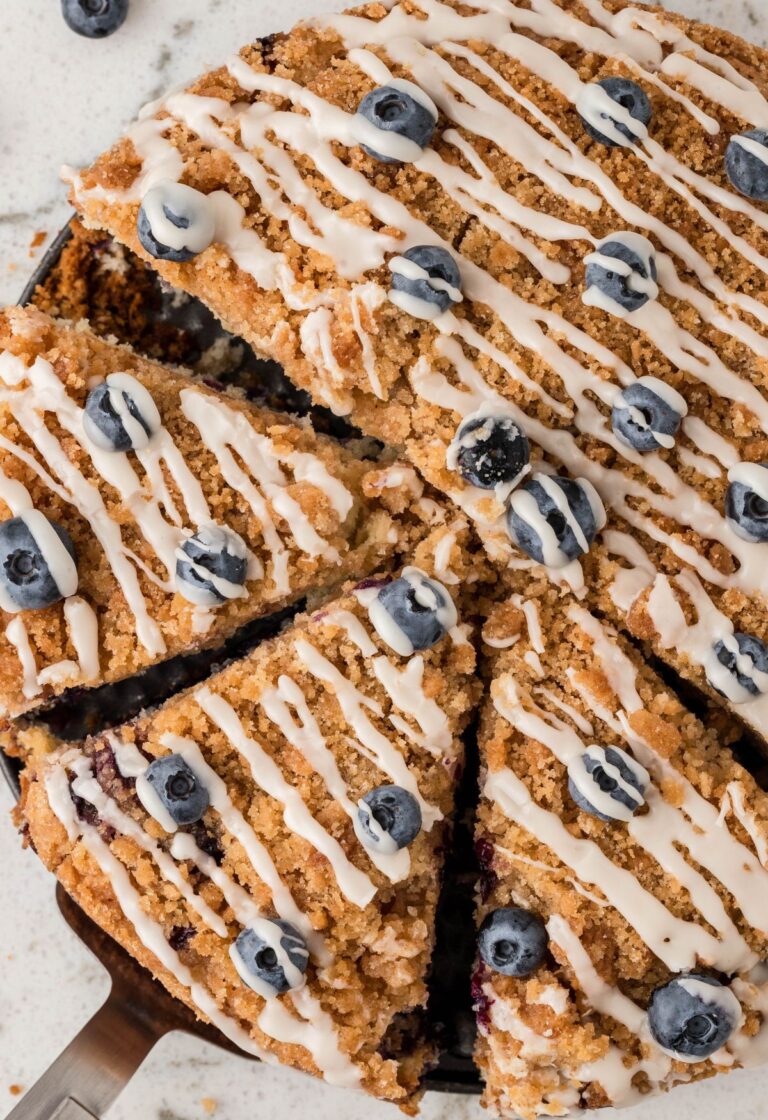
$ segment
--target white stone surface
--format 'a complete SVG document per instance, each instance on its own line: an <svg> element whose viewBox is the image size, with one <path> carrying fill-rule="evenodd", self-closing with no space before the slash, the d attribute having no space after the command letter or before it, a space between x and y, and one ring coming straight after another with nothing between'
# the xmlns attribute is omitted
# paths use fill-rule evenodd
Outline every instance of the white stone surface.
<svg viewBox="0 0 768 1120"><path fill-rule="evenodd" d="M129 19L119 34L102 42L89 42L71 34L60 19L58 0L0 0L0 302L14 301L45 246L30 254L30 241L40 229L50 237L66 220L69 209L57 174L60 163L83 164L105 147L144 102L221 60L249 38L287 27L298 18L344 5L330 0L132 0ZM105 974L58 916L52 883L31 852L22 852L9 819L10 799L5 789L0 790L0 1117L17 1103L11 1087L29 1087L96 1008L106 993ZM268 1120L312 1116L313 1120L393 1120L395 1109L315 1083L294 1073L260 1067L178 1034L163 1041L111 1111L109 1120L194 1120L208 1116L213 1101L217 1120ZM625 1120L720 1120L724 1116L764 1120L768 1071L756 1071L710 1082L621 1113ZM768 40L768 0L677 0L669 6L757 39ZM481 1113L473 1100L433 1096L426 1100L422 1113L429 1120L477 1120Z"/></svg>

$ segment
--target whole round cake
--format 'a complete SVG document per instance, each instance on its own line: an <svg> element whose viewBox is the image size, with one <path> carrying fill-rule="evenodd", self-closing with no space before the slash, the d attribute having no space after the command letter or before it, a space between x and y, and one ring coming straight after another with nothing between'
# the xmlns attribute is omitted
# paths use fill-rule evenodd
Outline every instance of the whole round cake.
<svg viewBox="0 0 768 1120"><path fill-rule="evenodd" d="M431 1052L418 1029L435 935L435 913L471 712L479 712L477 956L471 984L486 1105L498 1116L531 1118L632 1102L652 1092L764 1060L768 1030L768 799L757 779L768 733L768 54L728 34L652 7L603 0L385 0L252 42L220 69L147 107L110 152L65 176L84 227L103 231L180 293L196 297L315 401L377 441L344 446L96 338L36 312L7 311L0 319L1 608L8 616L0 693L11 717L68 688L114 680L225 636L242 623L311 593L311 614L206 682L126 724L72 746L28 724L9 724L7 742L29 760L20 817L40 854L84 906L182 998L252 1051L413 1108ZM68 252L88 255L88 234L78 233Z"/></svg>

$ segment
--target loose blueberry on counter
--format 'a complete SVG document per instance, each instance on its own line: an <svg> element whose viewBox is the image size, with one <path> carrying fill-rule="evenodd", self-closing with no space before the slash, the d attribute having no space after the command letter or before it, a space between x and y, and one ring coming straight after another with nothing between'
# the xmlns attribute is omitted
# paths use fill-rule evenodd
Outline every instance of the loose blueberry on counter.
<svg viewBox="0 0 768 1120"><path fill-rule="evenodd" d="M206 195L187 185L167 180L150 189L144 197L137 220L137 233L142 246L153 257L160 260L181 263L190 261L213 242L216 229L215 216L211 202Z"/></svg>
<svg viewBox="0 0 768 1120"><path fill-rule="evenodd" d="M402 257L396 257L389 263L393 274L391 293L403 293L407 299L401 301L394 295L393 302L420 318L432 318L445 312L461 299L461 275L457 264L451 253L441 247L425 245L414 247L405 252ZM419 304L425 305L420 312Z"/></svg>
<svg viewBox="0 0 768 1120"><path fill-rule="evenodd" d="M603 748L594 744L569 766L568 788L571 796L580 809L602 821L628 821L645 802L644 793L650 779L648 772L631 757L618 747Z"/></svg>
<svg viewBox="0 0 768 1120"><path fill-rule="evenodd" d="M600 122L610 121L618 132L630 143L636 143L638 139L627 124L614 118L596 106L593 91L595 87L602 89L612 101L627 111L632 119L647 127L651 120L652 108L649 99L642 87L632 80L619 77L609 77L587 87L577 104L584 128L592 139L610 148L622 146L620 142L605 135L600 129Z"/></svg>
<svg viewBox="0 0 768 1120"><path fill-rule="evenodd" d="M82 36L95 39L107 37L117 31L126 19L130 0L61 0L63 18L71 30Z"/></svg>
<svg viewBox="0 0 768 1120"><path fill-rule="evenodd" d="M707 678L710 685L719 693L735 703L746 703L768 692L768 646L760 639L753 635L737 632L730 637L718 640L713 646L711 658L707 666Z"/></svg>
<svg viewBox="0 0 768 1120"><path fill-rule="evenodd" d="M143 449L147 446L152 436L162 425L161 417L150 393L137 379L128 374L119 373L110 375L90 392L86 400L83 421L83 425L86 435L100 450L118 452Z"/></svg>
<svg viewBox="0 0 768 1120"><path fill-rule="evenodd" d="M537 474L529 479L511 495L507 511L507 528L512 541L527 555L550 568L562 568L588 551L598 532L605 525L605 511L595 490L587 480Z"/></svg>
<svg viewBox="0 0 768 1120"><path fill-rule="evenodd" d="M155 792L175 823L182 826L194 824L202 818L209 806L209 794L192 769L180 755L173 754L157 759L149 765L143 776Z"/></svg>
<svg viewBox="0 0 768 1120"><path fill-rule="evenodd" d="M75 547L65 529L36 510L29 510L21 515L0 523L0 606L9 613L30 610L40 610L74 594L78 585Z"/></svg>
<svg viewBox="0 0 768 1120"><path fill-rule="evenodd" d="M478 947L481 958L494 971L513 977L525 977L530 975L543 964L548 944L548 935L544 924L538 916L522 908L513 907L496 909L483 922L479 932Z"/></svg>
<svg viewBox="0 0 768 1120"><path fill-rule="evenodd" d="M244 982L266 998L301 987L308 962L308 950L305 940L296 928L288 922L280 919L259 919L256 928L246 928L238 936L230 951L231 958Z"/></svg>
<svg viewBox="0 0 768 1120"><path fill-rule="evenodd" d="M491 490L500 485L513 483L529 464L530 450L527 435L510 415L486 413L467 417L458 430L448 454L448 466L458 470L462 478L471 485L486 490Z"/></svg>
<svg viewBox="0 0 768 1120"><path fill-rule="evenodd" d="M422 825L422 813L418 802L411 793L397 785L380 786L366 795L359 804L358 812L354 825L356 834L363 845L370 850L383 854L391 854L408 846L420 832Z"/></svg>
<svg viewBox="0 0 768 1120"><path fill-rule="evenodd" d="M729 471L729 486L726 494L725 509L727 520L733 531L744 540L757 543L768 541L768 463L757 463L751 464L741 463Z"/></svg>
<svg viewBox="0 0 768 1120"><path fill-rule="evenodd" d="M756 129L747 132L740 136L732 138L726 150L725 161L726 172L733 186L746 197L759 201L768 201L768 129Z"/></svg>
<svg viewBox="0 0 768 1120"><path fill-rule="evenodd" d="M425 104L407 91L404 82L380 87L367 94L359 104L357 114L368 127L361 128L360 145L367 154L384 163L413 162L429 144L433 136L437 117ZM377 142L376 135L377 130L382 136Z"/></svg>
<svg viewBox="0 0 768 1120"><path fill-rule="evenodd" d="M634 450L644 454L664 448L671 448L687 411L687 404L680 394L656 378L648 376L640 379L623 389L613 408L611 419L613 431L621 441Z"/></svg>
<svg viewBox="0 0 768 1120"><path fill-rule="evenodd" d="M721 1048L733 1034L742 1016L741 1006L732 990L714 978L693 974L682 974L654 990L648 1008L648 1023L651 1034L659 1046L679 1060L691 1062L704 1060Z"/></svg>
<svg viewBox="0 0 768 1120"><path fill-rule="evenodd" d="M616 236L599 245L598 250L587 258L585 277L587 293L594 289L618 305L624 312L631 313L638 310L657 294L657 268L652 244L637 235L631 235L631 241L636 242L633 248L628 235L624 240ZM601 258L610 258L628 267L612 269L602 262ZM587 294L586 303L595 302Z"/></svg>
<svg viewBox="0 0 768 1120"><path fill-rule="evenodd" d="M237 534L220 526L212 525L202 527L192 536L184 540L177 551L176 574L176 588L185 599L199 606L218 606L226 601L242 596L247 574L247 547Z"/></svg>
<svg viewBox="0 0 768 1120"><path fill-rule="evenodd" d="M433 647L457 621L456 611L452 598L442 585L415 568L407 568L400 577L386 584L379 592L369 609L370 618L379 636L396 652L404 656Z"/></svg>

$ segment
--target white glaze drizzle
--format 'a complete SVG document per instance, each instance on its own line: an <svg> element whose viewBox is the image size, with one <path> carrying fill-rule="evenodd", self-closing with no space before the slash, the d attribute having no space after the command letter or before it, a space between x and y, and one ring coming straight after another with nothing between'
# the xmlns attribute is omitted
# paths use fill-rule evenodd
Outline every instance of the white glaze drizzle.
<svg viewBox="0 0 768 1120"><path fill-rule="evenodd" d="M288 782L271 755L248 733L239 716L223 696L204 686L194 693L196 703L225 736L231 745L245 760L255 783L282 805L285 824L290 831L303 838L328 860L341 893L358 907L363 908L375 897L376 887L370 878L351 863L338 841L313 817L295 786Z"/></svg>
<svg viewBox="0 0 768 1120"><path fill-rule="evenodd" d="M445 587L418 568L409 566L402 569L400 578L410 585L412 595L419 606L431 611L444 631L451 632L457 626L458 616L452 597ZM365 601L371 622L380 638L397 653L410 658L415 653L413 644L409 636L399 625L392 614L387 610L377 594L370 597L358 594L358 600Z"/></svg>
<svg viewBox="0 0 768 1120"><path fill-rule="evenodd" d="M723 795L718 825L722 825L729 811L745 830L753 844L758 857L763 867L768 867L768 841L764 832L760 829L756 817L746 806L743 786L738 781L733 781L728 784Z"/></svg>
<svg viewBox="0 0 768 1120"><path fill-rule="evenodd" d="M314 678L327 686L330 693L335 696L344 718L367 755L375 760L377 766L397 784L412 794L419 803L422 813L424 828L428 830L443 816L439 809L425 801L420 792L415 778L402 755L389 740L372 722L369 713L380 718L384 715L378 702L365 695L330 661L323 655L317 647L304 638L297 638L294 642L295 652L304 669Z"/></svg>
<svg viewBox="0 0 768 1120"><path fill-rule="evenodd" d="M138 578L137 569L166 591L171 592L179 545L188 533L167 487L162 465L166 466L179 491L194 528L204 532L212 523L210 509L199 481L168 432L147 389L134 377L120 372L108 376L112 402L137 445L135 456L145 473L141 479L128 454L105 449L86 413L71 399L50 363L39 357L29 368L11 352L0 353L0 377L7 388L0 396L62 484L58 483L38 460L3 437L1 446L31 468L44 484L75 507L91 525L136 622L138 638L152 656L161 656L167 648L158 625L150 615ZM227 482L247 499L261 524L265 543L272 553L274 578L280 592L289 591L287 552L275 529L267 504L229 451L229 442L262 482L274 510L284 518L299 549L336 563L339 553L319 537L298 502L285 493L287 481L280 464L290 469L296 482L306 483L322 493L342 522L352 508L353 496L316 455L295 450L279 455L272 441L256 432L242 411L231 409L208 394L186 387L180 395L185 416L198 426L202 441L215 452ZM99 678L96 614L82 598L73 598L77 585L76 567L57 541L49 540L48 523L32 506L24 485L3 475L0 481L0 496L15 515L34 520L34 531L49 560L54 578L65 596L64 614L79 663L66 661L37 670L34 655L21 620L10 631L22 664L24 694L31 699L46 683L72 684ZM87 480L40 418L50 410L89 456L98 476L116 489L145 540L167 571L167 584L123 544L119 523L110 516L97 484ZM132 394L149 426L150 435L124 406L123 392ZM251 551L247 578L258 579L264 574L259 560ZM14 605L3 600L5 610Z"/></svg>
<svg viewBox="0 0 768 1120"><path fill-rule="evenodd" d="M525 784L508 767L489 774L484 787L484 796L497 803L505 815L532 833L585 882L598 886L611 904L622 915L657 956L672 970L679 971L693 967L698 959L717 959L721 951L720 942L703 928L674 916L650 892L645 890L630 872L614 864L593 841L573 837L556 814L544 809L534 802Z"/></svg>
<svg viewBox="0 0 768 1120"><path fill-rule="evenodd" d="M628 1104L637 1097L630 1084L633 1077L643 1071L655 1088L667 1083L671 1070L671 1059L656 1044L649 1033L645 1011L616 988L602 980L584 947L566 920L559 915L553 915L547 922L548 933L564 954L578 984L592 1007L623 1025L641 1040L643 1057L625 1066L622 1061L619 1077L611 1082L609 1096L614 1105ZM582 1067L579 1073L584 1079L601 1081L601 1068ZM625 1061L628 1056L620 1051Z"/></svg>
<svg viewBox="0 0 768 1120"><path fill-rule="evenodd" d="M315 122L318 126L320 139L326 139L328 127L339 129L344 123L337 114L330 113L329 106L318 105L317 98L313 103L309 97L305 97L302 102L305 106L305 108L309 108L311 115L313 108L317 114L324 115L325 126L320 120ZM274 83L263 86L263 76L257 76L251 75L250 77L243 73L246 68L242 63L233 63L232 67L234 72L247 86L252 88L261 83L264 90L280 90L281 93L296 93L290 89L290 83L284 83L280 80L274 80L283 83L275 86ZM433 4L429 4L428 9L428 19L423 21L409 20L409 29L418 32L418 35L423 38L424 34L429 34L429 28L420 27L415 27L415 24L429 24L432 19L437 17L438 10ZM289 116L292 114L272 114L272 116L279 116L281 124L290 131L296 132L305 126L305 122L302 121L297 124L296 120L285 121L283 116ZM258 105L259 111L252 114L254 118L264 118L265 114ZM354 177L347 175L345 178L345 184L353 183ZM464 27L468 27L466 20L462 18L458 23ZM498 20L492 20L495 30L498 30ZM357 52L361 56L369 55L369 52ZM366 20L367 29L371 30L372 25ZM531 40L525 39L525 45L530 44ZM296 94L298 100L301 100L301 93ZM437 65L432 57L430 61L433 65ZM259 128L263 128L263 120L260 121ZM380 29L376 28L376 35L380 34ZM511 11L507 15L514 15L515 11ZM381 62L377 62L376 65L381 68ZM444 16L444 8L439 14ZM586 28L588 25L579 25L582 28ZM553 14L548 8L549 15ZM272 76L268 76L272 81ZM510 38L514 40L514 36ZM257 126L254 123L254 128ZM361 61L359 64L363 64Z"/></svg>
<svg viewBox="0 0 768 1120"><path fill-rule="evenodd" d="M458 542L458 536L468 529L468 522L462 518L458 518L449 525L434 547L434 566L435 574L443 584L454 586L459 585L462 579L451 569L450 565L454 550Z"/></svg>
<svg viewBox="0 0 768 1120"><path fill-rule="evenodd" d="M278 679L276 688L264 690L259 699L260 707L293 747L298 750L321 777L330 793L352 821L357 820L358 806L351 798L348 787L340 772L334 755L328 746L303 692L291 677L283 674ZM367 857L392 882L399 882L406 878L410 870L410 857L406 847L392 856L364 848Z"/></svg>
<svg viewBox="0 0 768 1120"><path fill-rule="evenodd" d="M338 551L320 537L298 502L286 492L286 479L281 467L281 461L293 469L297 479L309 481L326 495L332 507L343 521L353 504L352 496L339 480L333 478L318 458L295 451L280 456L271 440L255 431L242 411L185 388L180 395L183 414L195 425L205 446L215 455L226 481L245 498L261 526L264 540L272 559L272 577L279 591L286 591L289 586L287 549L280 538L267 504L267 498L276 512L290 526L296 545L310 556L322 556L332 562L339 561ZM234 451L250 472L251 478L238 464Z"/></svg>
<svg viewBox="0 0 768 1120"><path fill-rule="evenodd" d="M218 813L225 828L241 845L256 874L270 890L275 908L281 916L292 923L304 936L313 954L321 964L330 964L330 957L319 935L315 932L308 919L297 906L289 890L282 880L269 853L243 815L235 806L222 779L207 763L199 747L193 740L166 733L161 738L161 743L171 751L180 755L193 771L208 792L211 806Z"/></svg>
<svg viewBox="0 0 768 1120"><path fill-rule="evenodd" d="M628 833L671 876L685 887L695 908L720 935L721 944L712 958L711 934L694 923L686 922L689 962L697 958L719 962L725 972L754 964L753 954L728 916L718 895L704 877L680 855L677 845L683 844L705 868L717 862L707 858L697 830L675 809L666 802L650 781L649 775L640 766L640 781L646 786L644 795L649 809L647 814L634 816L622 812L623 807L591 785L585 793L597 808L614 818L625 820ZM493 693L496 710L523 734L545 745L571 773L573 765L585 753L585 746L574 731L555 717L539 709L524 706L511 678L506 677L494 683ZM648 941L638 924L644 917L632 907L631 894L621 887L622 876L616 877L617 867L595 855L596 864L603 864L603 874L592 880L661 958L657 935L654 943ZM733 874L724 877L724 885L739 897L739 879L743 880L743 864L727 867ZM678 932L678 950L685 952L686 939ZM748 877L745 892L751 889L752 879ZM576 845L590 845L590 841L578 841ZM632 882L642 891L639 883L630 875ZM612 769L610 775L616 779L620 776ZM667 911L666 922L673 916Z"/></svg>
<svg viewBox="0 0 768 1120"><path fill-rule="evenodd" d="M158 243L176 250L187 250L197 255L209 247L216 233L216 222L214 210L207 197L195 189L172 180L158 183L143 196L142 208L152 235ZM169 213L184 220L176 223L169 217Z"/></svg>
<svg viewBox="0 0 768 1120"><path fill-rule="evenodd" d="M535 860L497 844L495 848L495 853L500 854L508 859L545 872L554 876L560 876L579 894L593 904L601 908L606 908L609 904L605 899L586 889L577 878L564 873L564 868L552 866L539 860Z"/></svg>
<svg viewBox="0 0 768 1120"><path fill-rule="evenodd" d="M137 822L121 809L115 800L106 794L94 776L90 759L83 754L79 759L71 761L68 766L76 775L71 784L72 791L95 808L101 820L121 834L129 838L152 858L164 878L175 887L181 897L218 936L226 938L228 934L226 923L190 886L178 870L174 861L148 834Z"/></svg>
<svg viewBox="0 0 768 1120"><path fill-rule="evenodd" d="M16 389L3 395L8 408L22 429L27 432L44 461L62 479L60 487L36 459L3 437L1 445L34 470L43 481L77 510L91 525L136 621L137 637L151 655L160 656L167 650L159 627L149 614L133 563L123 542L119 525L110 517L99 489L83 475L66 453L60 441L40 421L38 409L54 410L60 422L86 445L87 437L82 430L82 412L67 395L65 388L49 363L40 357L29 368L7 351L0 358L0 376L6 385L16 386L23 380L29 381L29 389Z"/></svg>
<svg viewBox="0 0 768 1120"><path fill-rule="evenodd" d="M206 988L195 980L190 969L183 964L178 954L169 944L161 926L146 913L141 904L141 897L131 882L127 869L113 854L93 826L77 820L64 766L59 764L48 771L45 780L46 791L51 808L66 830L70 840L79 839L109 882L119 906L143 945L180 984L189 989L191 999L207 1018L241 1049L266 1061L274 1061L273 1057L261 1047L228 1015L221 1010Z"/></svg>
<svg viewBox="0 0 768 1120"><path fill-rule="evenodd" d="M694 827L692 832L685 826L686 837L681 839L680 818L665 825L669 835L678 837L698 863L718 879L734 897L748 922L759 931L768 928L768 905L755 888L756 882L768 879L761 861L726 828L717 810L674 765L655 751L630 725L629 716L643 707L635 684L637 672L629 658L618 645L615 634L601 622L576 606L569 612L576 623L594 639L594 650L623 709L617 715L606 709L589 693L585 699L599 717L616 733L622 736L634 754L653 775L660 787L665 782L673 783L681 794L681 810ZM571 675L571 683L578 692L583 690ZM668 814L672 808L665 802L664 812Z"/></svg>
<svg viewBox="0 0 768 1120"><path fill-rule="evenodd" d="M175 886L185 901L217 936L229 940L227 925L190 887L177 868L175 860L191 860L218 886L239 923L252 928L270 938L275 926L265 919L249 895L202 851L189 834L176 834L169 856L126 814L103 791L92 775L90 759L73 751L66 759L66 765L77 773L71 790L95 806L104 821L136 843L153 858L164 879ZM93 827L79 823L66 806L65 796L71 801L63 760L46 776L46 786L52 807L65 825L72 840L78 835L108 877L123 910L143 942L179 982L190 988L193 1001L221 1028L225 1018L229 1026L225 1033L245 1049L269 1061L276 1060L249 1039L245 1032L219 1011L211 1012L216 1006L209 993L200 984L190 985L185 978L188 973L176 954L167 942L161 928L144 914L125 868L112 854ZM267 1001L257 1020L261 1030L276 1041L300 1045L308 1050L323 1076L329 1083L350 1087L359 1084L360 1072L348 1056L340 1050L335 1025L316 997L304 987L300 973L296 979L299 987L288 995L302 1019L291 1015L268 990L260 992ZM280 947L279 954L285 968L290 965ZM254 977L249 973L243 978L254 988ZM237 955L232 952L233 962L239 971ZM136 913L144 917L136 925ZM130 899L131 907L126 909L125 899Z"/></svg>

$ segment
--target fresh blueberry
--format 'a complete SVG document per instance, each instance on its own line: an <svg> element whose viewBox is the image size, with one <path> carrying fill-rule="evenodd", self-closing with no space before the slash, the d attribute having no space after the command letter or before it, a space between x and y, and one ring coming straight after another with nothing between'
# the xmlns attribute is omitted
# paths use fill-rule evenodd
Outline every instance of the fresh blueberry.
<svg viewBox="0 0 768 1120"><path fill-rule="evenodd" d="M210 245L214 239L216 227L215 216L210 199L201 192L189 186L172 181L166 180L149 190L143 200L137 220L137 233L142 246L153 258L179 263L183 263L191 260Z"/></svg>
<svg viewBox="0 0 768 1120"><path fill-rule="evenodd" d="M461 276L457 263L451 253L440 247L425 245L411 248L400 257L395 258L389 263L393 274L391 295L396 305L420 318L430 319L445 312L460 298ZM401 293L400 297L392 293Z"/></svg>
<svg viewBox="0 0 768 1120"><path fill-rule="evenodd" d="M594 744L568 767L568 782L570 795L581 810L603 821L629 820L644 803L644 792L650 781L649 773L631 757L619 748L604 748Z"/></svg>
<svg viewBox="0 0 768 1120"><path fill-rule="evenodd" d="M618 140L608 137L600 130L601 122L610 122L619 133L630 143L636 143L638 138L629 125L612 117L609 112L603 110L600 104L603 98L595 92L600 88L610 100L628 112L631 118L645 128L650 122L652 114L651 104L644 90L634 80L618 77L610 77L600 81L594 85L587 86L578 106L584 128L592 139L610 148L624 146Z"/></svg>
<svg viewBox="0 0 768 1120"><path fill-rule="evenodd" d="M729 1039L740 1021L742 1013L740 1003L730 988L713 978L695 974L682 974L654 990L648 1008L648 1023L651 1034L659 1046L679 1060L692 1062L704 1060L720 1049Z"/></svg>
<svg viewBox="0 0 768 1120"><path fill-rule="evenodd" d="M89 439L101 450L116 452L145 449L153 435L163 425L158 410L149 392L136 378L124 373L111 374L91 391L86 400L83 421L84 430Z"/></svg>
<svg viewBox="0 0 768 1120"><path fill-rule="evenodd" d="M615 235L599 246L597 252L588 259L586 269L586 303L602 306L595 298L595 290L628 313L635 312L656 296L657 269L653 247L647 240L636 235ZM607 258L619 262L615 268L608 266Z"/></svg>
<svg viewBox="0 0 768 1120"><path fill-rule="evenodd" d="M429 144L432 138L436 123L436 116L419 97L412 95L403 87L412 83L401 82L380 87L372 91L363 98L358 108L360 145L367 154L384 163L413 162ZM417 87L411 87L418 93Z"/></svg>
<svg viewBox="0 0 768 1120"><path fill-rule="evenodd" d="M714 644L707 668L707 677L710 684L715 690L735 703L744 703L768 692L768 647L761 639L745 633L737 632L726 638L720 639Z"/></svg>
<svg viewBox="0 0 768 1120"><path fill-rule="evenodd" d="M527 977L542 965L548 945L548 936L544 923L536 914L519 907L497 909L487 916L480 929L478 941L479 952L482 959L492 970L509 976Z"/></svg>
<svg viewBox="0 0 768 1120"><path fill-rule="evenodd" d="M671 448L687 410L686 403L680 394L657 378L646 376L624 388L613 407L611 419L613 431L621 441L633 449L643 454L663 448Z"/></svg>
<svg viewBox="0 0 768 1120"><path fill-rule="evenodd" d="M729 486L726 494L725 509L727 520L732 530L744 540L757 543L768 541L768 463L740 463L729 472Z"/></svg>
<svg viewBox="0 0 768 1120"><path fill-rule="evenodd" d="M176 587L180 594L189 601L200 606L220 606L223 602L242 596L247 574L247 547L240 537L231 530L215 525L200 527L194 535L185 539L177 551L176 576Z"/></svg>
<svg viewBox="0 0 768 1120"><path fill-rule="evenodd" d="M128 14L129 0L61 0L63 18L71 30L85 37L95 39L107 37L119 29Z"/></svg>
<svg viewBox="0 0 768 1120"><path fill-rule="evenodd" d="M412 794L397 785L380 786L367 794L359 804L357 817L354 823L357 837L366 848L382 854L391 854L409 845L420 832L422 825L422 816L419 804Z"/></svg>
<svg viewBox="0 0 768 1120"><path fill-rule="evenodd" d="M415 568L405 568L401 577L383 586L369 609L371 620L378 634L390 647L403 656L410 656L415 651L431 648L456 624L457 616L453 601L444 587Z"/></svg>
<svg viewBox="0 0 768 1120"><path fill-rule="evenodd" d="M296 928L285 920L261 918L251 927L242 930L231 948L230 955L242 980L265 998L269 998L302 987L308 962L308 950L305 940Z"/></svg>
<svg viewBox="0 0 768 1120"><path fill-rule="evenodd" d="M725 161L726 172L732 184L740 193L751 199L768 202L768 129L756 129L731 139L726 150Z"/></svg>
<svg viewBox="0 0 768 1120"><path fill-rule="evenodd" d="M449 450L447 459L449 467L458 470L462 478L470 484L485 490L491 490L498 486L513 483L528 466L530 455L529 443L524 431L511 416L485 411L469 417L462 423Z"/></svg>
<svg viewBox="0 0 768 1120"><path fill-rule="evenodd" d="M175 823L179 825L190 825L200 820L204 815L209 805L209 793L191 768L180 755L172 754L157 759L149 765L143 776L152 788Z"/></svg>
<svg viewBox="0 0 768 1120"><path fill-rule="evenodd" d="M605 524L605 512L599 497L587 480L535 474L511 495L507 511L507 528L512 541L527 555L550 568L562 568L588 551L598 532Z"/></svg>
<svg viewBox="0 0 768 1120"><path fill-rule="evenodd" d="M0 607L10 613L28 610L40 610L74 594L78 585L78 577L74 544L65 529L36 510L29 510L0 524Z"/></svg>

